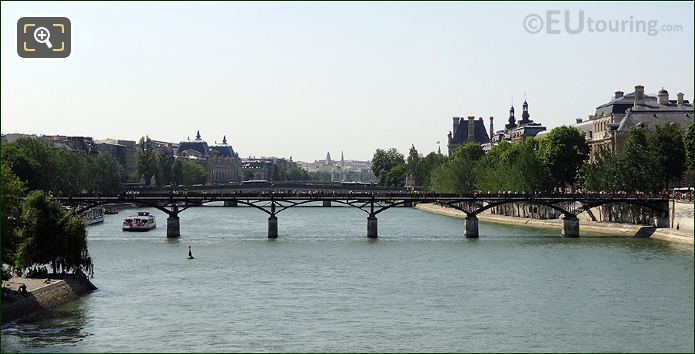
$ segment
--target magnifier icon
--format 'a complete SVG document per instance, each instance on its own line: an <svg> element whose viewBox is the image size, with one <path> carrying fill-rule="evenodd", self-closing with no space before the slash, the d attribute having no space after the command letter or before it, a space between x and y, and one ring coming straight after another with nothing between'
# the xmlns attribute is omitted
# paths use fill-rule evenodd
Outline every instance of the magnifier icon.
<svg viewBox="0 0 695 354"><path fill-rule="evenodd" d="M49 39L50 39L50 31L44 27L38 27L34 32L34 39L39 43L46 44L49 49L52 48L52 45Z"/></svg>

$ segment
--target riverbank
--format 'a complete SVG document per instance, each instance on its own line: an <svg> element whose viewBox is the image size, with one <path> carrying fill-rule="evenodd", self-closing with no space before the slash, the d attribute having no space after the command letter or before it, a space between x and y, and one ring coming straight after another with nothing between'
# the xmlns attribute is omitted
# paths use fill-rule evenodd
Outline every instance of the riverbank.
<svg viewBox="0 0 695 354"><path fill-rule="evenodd" d="M616 223L585 221L583 219L580 223L580 235L591 237L648 237L673 242L692 245L694 240L692 232L683 231L667 228L660 228L656 229L648 226ZM557 230L559 235L562 229L562 220L558 219L551 219L545 220L497 215L484 212L477 216L480 221L502 224L513 225L520 225L531 227ZM460 218L466 218L465 213L454 209L432 204L417 204L415 208L425 211L442 215Z"/></svg>
<svg viewBox="0 0 695 354"><path fill-rule="evenodd" d="M10 294L8 298L3 297L1 319L3 325L7 323L35 312L52 308L74 300L96 289L97 289L87 278L74 275L69 275L62 279L51 279L49 283L46 278L31 278L15 277L7 281L2 282L3 289L9 289L8 294ZM26 285L26 293L22 294L18 292L20 285Z"/></svg>

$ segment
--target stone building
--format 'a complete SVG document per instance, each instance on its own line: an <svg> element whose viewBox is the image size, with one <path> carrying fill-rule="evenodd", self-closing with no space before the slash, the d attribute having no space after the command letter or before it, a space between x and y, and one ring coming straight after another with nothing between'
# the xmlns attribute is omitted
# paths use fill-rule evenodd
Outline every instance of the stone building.
<svg viewBox="0 0 695 354"><path fill-rule="evenodd" d="M126 175L131 182L136 181L137 170L136 141L115 139L106 139L102 140L95 140L96 149L100 153L104 153L108 154L118 161L119 163L124 169Z"/></svg>
<svg viewBox="0 0 695 354"><path fill-rule="evenodd" d="M523 111L521 120L517 122L515 115L515 110L513 105L510 107L508 120L503 129L497 131L492 135L490 143L486 148L491 148L495 145L503 141L509 141L513 143L518 143L530 138L536 137L541 132L546 131L546 127L539 123L536 123L530 119L530 115L527 101L525 100L522 106ZM493 131L493 117L490 117L490 130Z"/></svg>
<svg viewBox="0 0 695 354"><path fill-rule="evenodd" d="M488 144L490 140L482 118L482 116L476 120L474 116L468 116L466 121L463 117L453 117L453 130L448 133L448 155L451 156L457 147L464 145L467 143L472 142L479 144L479 145Z"/></svg>
<svg viewBox="0 0 695 354"><path fill-rule="evenodd" d="M636 127L640 127L649 129L662 124L675 124L685 130L693 122L694 110L690 101L684 99L682 93L678 93L676 101L669 99L669 92L662 88L656 96L646 95L642 85L637 85L634 92L626 94L622 91L616 91L613 97L609 102L599 105L596 109L594 114L589 116L589 120L578 119L574 127L584 132L592 154L602 148L615 152L621 151L631 129Z"/></svg>
<svg viewBox="0 0 695 354"><path fill-rule="evenodd" d="M241 160L238 155L228 143L224 135L222 143L209 146L207 142L201 138L200 132L198 131L194 140L188 140L180 142L176 154L176 158L183 158L195 161L205 168L208 173L208 183L213 184L222 184L232 182L240 182L242 178L241 170L242 166Z"/></svg>

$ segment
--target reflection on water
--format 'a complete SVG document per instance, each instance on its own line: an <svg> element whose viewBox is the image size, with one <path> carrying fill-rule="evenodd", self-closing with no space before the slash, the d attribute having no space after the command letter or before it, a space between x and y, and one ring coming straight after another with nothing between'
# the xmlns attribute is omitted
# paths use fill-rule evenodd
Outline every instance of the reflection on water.
<svg viewBox="0 0 695 354"><path fill-rule="evenodd" d="M398 207L379 215L379 240L367 240L365 214L346 208L322 208L290 209L279 215L279 239L268 241L266 215L250 208L192 208L181 214L182 238L167 240L164 226L148 233L122 234L118 215L107 215L104 224L89 229L89 246L95 262L98 291L75 302L6 326L2 331L2 351L440 351L693 351L693 249L656 240L616 238L562 238L559 230L545 230L480 223L480 239L463 238L463 220ZM196 260L185 260L190 245ZM161 221L167 216L152 210Z"/></svg>
<svg viewBox="0 0 695 354"><path fill-rule="evenodd" d="M37 312L28 317L18 320L13 324L3 329L2 351L5 352L14 348L32 348L32 351L52 350L58 347L71 347L90 336L86 314L86 308L81 299L48 311Z"/></svg>

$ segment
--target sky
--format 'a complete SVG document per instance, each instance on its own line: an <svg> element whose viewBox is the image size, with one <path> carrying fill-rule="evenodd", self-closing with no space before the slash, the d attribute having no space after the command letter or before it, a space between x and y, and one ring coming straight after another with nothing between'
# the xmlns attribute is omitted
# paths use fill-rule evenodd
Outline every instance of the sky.
<svg viewBox="0 0 695 354"><path fill-rule="evenodd" d="M504 125L512 101L520 117L521 104L526 97L532 119L550 128L573 123L578 116L584 119L618 90L630 92L640 83L648 94L666 88L674 100L677 91L694 100L693 3L645 2L603 3L432 3L255 3L195 2L46 3L4 2L0 4L0 113L2 133L60 134L136 140L145 135L157 140L176 142L195 137L197 129L208 143L220 142L224 134L240 156L279 156L307 162L326 158L326 151L349 160L369 160L377 148L396 148L405 154L413 143L422 155L436 150L438 140L444 152L454 116L466 116L495 117L495 131ZM72 25L72 52L67 59L24 59L16 52L16 27L19 17L68 16ZM635 21L654 21L659 31L650 33L636 28ZM610 22L623 24L623 29L609 29Z"/></svg>

